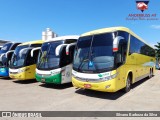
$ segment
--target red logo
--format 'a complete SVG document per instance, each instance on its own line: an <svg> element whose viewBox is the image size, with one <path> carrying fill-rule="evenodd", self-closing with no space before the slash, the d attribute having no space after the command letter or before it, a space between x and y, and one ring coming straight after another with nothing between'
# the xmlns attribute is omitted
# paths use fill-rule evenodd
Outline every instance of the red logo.
<svg viewBox="0 0 160 120"><path fill-rule="evenodd" d="M145 11L144 10L148 9L148 5L147 5L143 2L139 2L141 3L137 3L137 9L141 10Z"/></svg>
<svg viewBox="0 0 160 120"><path fill-rule="evenodd" d="M148 6L149 0L138 0L136 1L137 9L142 11L143 13L143 11L148 9Z"/></svg>

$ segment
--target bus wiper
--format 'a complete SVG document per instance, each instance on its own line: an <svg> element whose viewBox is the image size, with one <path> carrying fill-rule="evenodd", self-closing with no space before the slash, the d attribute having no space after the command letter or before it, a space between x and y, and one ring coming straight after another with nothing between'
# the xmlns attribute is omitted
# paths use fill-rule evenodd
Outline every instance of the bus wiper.
<svg viewBox="0 0 160 120"><path fill-rule="evenodd" d="M41 52L43 51L40 51L42 55L41 56L40 55L38 59L39 59L38 66L38 68L41 64L44 58L43 54L45 54Z"/></svg>
<svg viewBox="0 0 160 120"><path fill-rule="evenodd" d="M90 61L92 62L92 66L93 64L97 72L98 69L96 65L96 64L93 63L93 59L95 58L95 53L93 49L93 47L89 50L91 50L90 53ZM88 64L88 68L89 70L89 66Z"/></svg>
<svg viewBox="0 0 160 120"><path fill-rule="evenodd" d="M47 50L46 51L46 55L44 50L43 54L42 52L42 56L39 62L38 68L41 64L46 63L45 61L48 59L48 56L50 52L51 44L49 44L49 46ZM49 68L49 63L47 61L47 65Z"/></svg>
<svg viewBox="0 0 160 120"><path fill-rule="evenodd" d="M46 60L47 60L51 49L51 44L49 44L49 47L46 54ZM49 63L47 62L47 65L49 69Z"/></svg>
<svg viewBox="0 0 160 120"><path fill-rule="evenodd" d="M17 61L17 56L14 52L12 62L11 61L11 66L15 66L15 62Z"/></svg>
<svg viewBox="0 0 160 120"><path fill-rule="evenodd" d="M79 66L78 67L78 72L82 66L83 62L85 62L89 60L90 59L84 58L83 59Z"/></svg>
<svg viewBox="0 0 160 120"><path fill-rule="evenodd" d="M80 69L82 66L83 62L85 62L89 60L88 58L89 54L89 50L87 54L88 54L88 55L82 59L82 60L79 66L78 67L78 71L80 71Z"/></svg>

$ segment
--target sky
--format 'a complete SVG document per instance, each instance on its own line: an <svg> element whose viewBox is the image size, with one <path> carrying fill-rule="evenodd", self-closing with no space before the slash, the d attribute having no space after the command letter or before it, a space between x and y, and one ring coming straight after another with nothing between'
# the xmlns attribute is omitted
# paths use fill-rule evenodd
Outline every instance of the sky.
<svg viewBox="0 0 160 120"><path fill-rule="evenodd" d="M97 29L116 26L124 26L129 28L143 39L152 46L158 42L160 42L160 4L160 0L150 0L148 5L148 9L142 12L136 8L136 0L0 0L0 39L9 40L17 42L24 42L28 41L41 39L42 33L45 29L49 27L56 33L60 36L65 35L80 35L86 32ZM156 16L159 20L126 20L129 14L156 14Z"/></svg>

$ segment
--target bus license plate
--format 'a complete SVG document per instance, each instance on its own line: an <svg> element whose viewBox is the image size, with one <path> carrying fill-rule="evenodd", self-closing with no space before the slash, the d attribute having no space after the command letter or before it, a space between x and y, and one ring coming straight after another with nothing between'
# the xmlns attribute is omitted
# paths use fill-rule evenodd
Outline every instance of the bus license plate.
<svg viewBox="0 0 160 120"><path fill-rule="evenodd" d="M87 88L91 88L91 84L84 84L84 87Z"/></svg>
<svg viewBox="0 0 160 120"><path fill-rule="evenodd" d="M45 82L45 79L43 78L40 80L43 82Z"/></svg>

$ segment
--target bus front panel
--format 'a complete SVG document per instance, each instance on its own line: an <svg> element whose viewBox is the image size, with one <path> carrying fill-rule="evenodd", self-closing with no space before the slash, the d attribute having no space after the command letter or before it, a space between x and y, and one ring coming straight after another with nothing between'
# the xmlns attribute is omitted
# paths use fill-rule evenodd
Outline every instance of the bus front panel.
<svg viewBox="0 0 160 120"><path fill-rule="evenodd" d="M9 76L9 68L7 67L3 67L1 68L0 69L0 76L7 77Z"/></svg>
<svg viewBox="0 0 160 120"><path fill-rule="evenodd" d="M35 71L36 65L34 64L35 65L26 66L21 68L13 69L10 68L9 70L9 74L10 78L21 80L35 79Z"/></svg>
<svg viewBox="0 0 160 120"><path fill-rule="evenodd" d="M57 68L59 69L51 70L46 70L48 71L40 70L36 69L36 80L40 82L47 83L61 84L61 68Z"/></svg>
<svg viewBox="0 0 160 120"><path fill-rule="evenodd" d="M72 73L72 82L73 86L74 86L78 88L89 89L98 91L107 92L115 92L119 90L119 88L117 82L117 81L119 78L120 77L118 72L116 70L109 72L102 73L96 74L92 74L80 73L73 70Z"/></svg>

